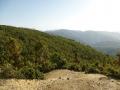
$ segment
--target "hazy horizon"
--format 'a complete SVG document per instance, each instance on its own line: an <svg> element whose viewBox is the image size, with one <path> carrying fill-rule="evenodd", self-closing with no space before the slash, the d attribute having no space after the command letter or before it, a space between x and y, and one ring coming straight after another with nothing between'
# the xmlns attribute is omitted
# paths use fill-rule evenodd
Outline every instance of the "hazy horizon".
<svg viewBox="0 0 120 90"><path fill-rule="evenodd" d="M118 0L75 0L10 0L0 0L0 12L1 10L0 19L0 24L16 26L23 27L33 28L44 31L47 30L67 29L72 30L89 31L103 31L116 32L120 32L120 10L119 12L120 6L120 1Z"/></svg>

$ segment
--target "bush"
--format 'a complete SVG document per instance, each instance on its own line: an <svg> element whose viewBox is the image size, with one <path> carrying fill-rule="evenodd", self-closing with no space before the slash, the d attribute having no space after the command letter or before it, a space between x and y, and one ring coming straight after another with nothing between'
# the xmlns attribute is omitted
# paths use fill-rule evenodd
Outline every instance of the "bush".
<svg viewBox="0 0 120 90"><path fill-rule="evenodd" d="M64 67L70 70L79 71L81 71L81 68L79 64L72 63L68 64Z"/></svg>
<svg viewBox="0 0 120 90"><path fill-rule="evenodd" d="M56 65L57 70L59 68L63 68L66 63L65 59L61 57L62 56L57 53L54 53L51 57L51 61L53 64L57 64Z"/></svg>
<svg viewBox="0 0 120 90"><path fill-rule="evenodd" d="M2 67L2 71L0 76L3 78L16 78L17 77L17 73L16 70L14 70L12 66L10 64L6 64L4 67L3 69Z"/></svg>
<svg viewBox="0 0 120 90"><path fill-rule="evenodd" d="M108 68L106 73L108 73L106 75L111 77L120 79L120 71L110 67Z"/></svg>
<svg viewBox="0 0 120 90"><path fill-rule="evenodd" d="M36 79L44 79L44 74L38 70L35 71L36 75Z"/></svg>
<svg viewBox="0 0 120 90"><path fill-rule="evenodd" d="M35 67L38 69L38 70L44 73L48 72L56 68L57 67L56 63L52 63L49 61L47 61Z"/></svg>
<svg viewBox="0 0 120 90"><path fill-rule="evenodd" d="M82 71L85 71L86 69L86 65L82 65L81 68Z"/></svg>
<svg viewBox="0 0 120 90"><path fill-rule="evenodd" d="M88 67L85 71L85 73L100 73L99 69L98 69L95 67Z"/></svg>
<svg viewBox="0 0 120 90"><path fill-rule="evenodd" d="M34 69L29 67L26 67L22 68L19 72L19 77L18 78L31 79L43 79L44 77L43 73L39 71L36 69Z"/></svg>

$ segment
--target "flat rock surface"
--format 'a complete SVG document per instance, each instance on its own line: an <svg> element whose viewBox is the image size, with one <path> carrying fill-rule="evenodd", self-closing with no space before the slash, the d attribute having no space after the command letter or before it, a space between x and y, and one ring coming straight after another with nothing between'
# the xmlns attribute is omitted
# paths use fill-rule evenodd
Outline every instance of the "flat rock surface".
<svg viewBox="0 0 120 90"><path fill-rule="evenodd" d="M82 72L76 72L68 70L55 70L50 72L46 74L45 75L45 80L30 80L14 79L10 79L6 80L2 79L0 81L0 90L120 90L120 81L112 79L110 79L107 77L103 75L99 74L85 74Z"/></svg>

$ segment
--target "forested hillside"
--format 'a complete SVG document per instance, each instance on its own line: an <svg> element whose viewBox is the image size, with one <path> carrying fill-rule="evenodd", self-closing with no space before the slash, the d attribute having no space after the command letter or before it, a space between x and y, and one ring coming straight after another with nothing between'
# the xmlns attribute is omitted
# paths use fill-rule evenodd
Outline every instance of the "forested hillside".
<svg viewBox="0 0 120 90"><path fill-rule="evenodd" d="M58 36L54 36L35 30L24 28L13 27L11 26L0 25L0 78L17 78L38 79L42 79L44 78L43 73L45 73L55 69L64 69L62 68L79 71L84 71L87 73L101 73L109 76L113 76L117 78L120 78L120 67L118 61L109 56L97 51L89 46L84 45L69 39L63 38Z"/></svg>

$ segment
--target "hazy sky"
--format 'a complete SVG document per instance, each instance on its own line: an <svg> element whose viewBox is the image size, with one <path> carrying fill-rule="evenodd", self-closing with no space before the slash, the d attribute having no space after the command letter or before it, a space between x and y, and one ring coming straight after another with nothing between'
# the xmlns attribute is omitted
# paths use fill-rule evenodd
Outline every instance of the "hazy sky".
<svg viewBox="0 0 120 90"><path fill-rule="evenodd" d="M62 29L81 30L87 30L113 31L119 31L120 33L120 0L0 0L0 24L12 25L17 26L27 27L39 29L43 30L54 29Z"/></svg>

